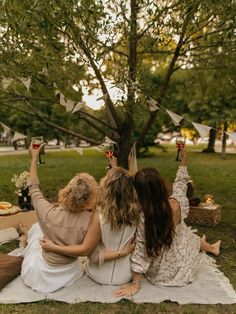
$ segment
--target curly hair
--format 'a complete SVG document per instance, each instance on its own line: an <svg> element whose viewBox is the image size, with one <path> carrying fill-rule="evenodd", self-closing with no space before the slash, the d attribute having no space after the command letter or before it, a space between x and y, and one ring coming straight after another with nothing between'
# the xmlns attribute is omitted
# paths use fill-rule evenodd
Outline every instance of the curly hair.
<svg viewBox="0 0 236 314"><path fill-rule="evenodd" d="M79 212L88 209L94 209L97 199L99 188L98 184L94 177L93 177L87 173L80 173L75 176L64 188L59 191L58 196L58 200L59 204L63 206L67 210L73 212Z"/></svg>
<svg viewBox="0 0 236 314"><path fill-rule="evenodd" d="M110 222L112 229L119 228L125 225L132 225L137 223L139 216L137 195L133 185L133 179L130 175L127 170L119 167L111 169L104 178L101 179L100 184L101 191L100 195L99 204L102 213L106 222Z"/></svg>
<svg viewBox="0 0 236 314"><path fill-rule="evenodd" d="M134 185L137 192L139 201L141 205L145 220L145 238L147 255L150 257L156 257L163 247L166 248L170 248L175 234L175 230L174 226L172 210L169 201L169 193L167 189L165 180L160 175L155 168L144 168L136 173L134 180Z"/></svg>

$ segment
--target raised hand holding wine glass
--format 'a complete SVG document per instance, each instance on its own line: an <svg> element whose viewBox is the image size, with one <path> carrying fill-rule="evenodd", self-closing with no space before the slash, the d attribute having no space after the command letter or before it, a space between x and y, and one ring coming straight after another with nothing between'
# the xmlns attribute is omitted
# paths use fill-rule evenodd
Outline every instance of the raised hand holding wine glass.
<svg viewBox="0 0 236 314"><path fill-rule="evenodd" d="M110 143L106 145L106 148L105 155L108 161L109 165L107 168L108 169L112 168L111 163L110 165L110 160L112 159L114 152L114 147L113 143Z"/></svg>
<svg viewBox="0 0 236 314"><path fill-rule="evenodd" d="M32 137L31 142L32 147L31 154L37 155L38 157L38 164L42 164L46 162L42 161L41 156L42 149L44 145L44 143L43 136L34 136L36 137Z"/></svg>

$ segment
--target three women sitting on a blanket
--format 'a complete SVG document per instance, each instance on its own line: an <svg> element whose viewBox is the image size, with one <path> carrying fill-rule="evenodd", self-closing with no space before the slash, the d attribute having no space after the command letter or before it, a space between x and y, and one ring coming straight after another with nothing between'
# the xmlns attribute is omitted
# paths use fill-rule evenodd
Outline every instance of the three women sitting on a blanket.
<svg viewBox="0 0 236 314"><path fill-rule="evenodd" d="M80 211L71 213L64 202L59 208L47 202L43 197L37 186L30 182L30 187L33 204L36 209L41 227L46 239L41 240L44 254L41 254L38 241L42 234L34 236L33 227L30 231L28 245L25 250L25 257L22 269L22 277L26 284L39 291L35 280L30 281L31 275L27 277L26 273L31 269L31 273L36 272L35 278L39 281L44 280L42 285L52 292L75 281L80 273L73 257L83 255L90 255L86 271L89 277L100 283L118 285L126 283L132 279L132 283L117 290L116 295L131 295L139 290L141 275L145 274L147 279L154 284L181 286L193 281L200 257L200 250L218 255L220 250L220 240L212 245L208 245L204 235L201 239L188 228L183 221L188 211L188 201L186 197L186 184L188 180L188 175L186 165L186 152L182 149L182 160L173 187L173 195L169 197L164 180L154 168L148 168L137 172L134 178L134 183L142 209L139 215L138 211L138 204L131 177L126 170L116 167L110 170L106 176L101 181L100 201L98 203L98 210L94 212L90 225L87 218L86 224L80 219L85 216L91 217L92 213L85 210L94 206L82 206L78 203ZM89 184L94 181L91 178L91 182L87 183L87 189L83 189L84 193L80 191L80 198L85 200L89 197L96 199L97 188L92 188ZM63 215L73 217L74 227L80 236L72 240L70 236L71 228L65 225ZM58 257L63 255L62 260L67 258L67 262L60 266L50 265L47 259L43 259L47 254ZM32 164L30 173L31 179L37 178L35 159L38 153L32 152ZM74 201L77 205L75 186L80 190L81 180L67 190L66 195L73 194ZM133 250L133 244L128 241L134 236L139 216L140 216L135 239L135 249L130 259L129 253ZM53 212L60 212L60 224L56 223ZM62 225L67 231L70 240L65 239L67 233L60 233ZM40 263L33 267L38 259ZM33 255L38 256L32 260ZM48 206L48 210L44 209Z"/></svg>

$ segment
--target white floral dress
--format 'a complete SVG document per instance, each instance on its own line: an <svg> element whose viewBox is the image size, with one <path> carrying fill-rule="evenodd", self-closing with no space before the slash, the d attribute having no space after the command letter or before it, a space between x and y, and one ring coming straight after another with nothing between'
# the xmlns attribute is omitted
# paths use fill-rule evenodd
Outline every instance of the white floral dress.
<svg viewBox="0 0 236 314"><path fill-rule="evenodd" d="M145 245L144 220L143 214L141 214L139 225L137 229L136 240L136 246L131 258L131 264L132 270L138 273L143 273L148 280L155 285L174 286L183 286L193 281L196 271L197 271L201 261L200 244L200 238L195 234L193 232L190 227L187 227L184 221L188 213L189 207L189 203L186 194L187 184L189 177L186 166L180 166L177 172L176 178L173 185L173 193L171 197L176 199L179 202L181 211L181 221L175 228L175 235L170 249L163 249L161 253L155 258L149 258L147 255Z"/></svg>

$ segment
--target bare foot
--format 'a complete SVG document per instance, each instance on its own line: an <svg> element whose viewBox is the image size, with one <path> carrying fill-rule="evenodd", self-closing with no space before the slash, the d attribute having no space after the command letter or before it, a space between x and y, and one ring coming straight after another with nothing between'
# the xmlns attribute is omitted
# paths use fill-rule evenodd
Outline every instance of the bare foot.
<svg viewBox="0 0 236 314"><path fill-rule="evenodd" d="M221 240L218 241L211 245L212 249L211 253L215 255L215 256L219 256L220 252Z"/></svg>
<svg viewBox="0 0 236 314"><path fill-rule="evenodd" d="M206 242L206 235L204 234L201 238L202 240Z"/></svg>
<svg viewBox="0 0 236 314"><path fill-rule="evenodd" d="M29 230L29 226L27 225L20 224L19 226L19 230L20 234L27 235Z"/></svg>

